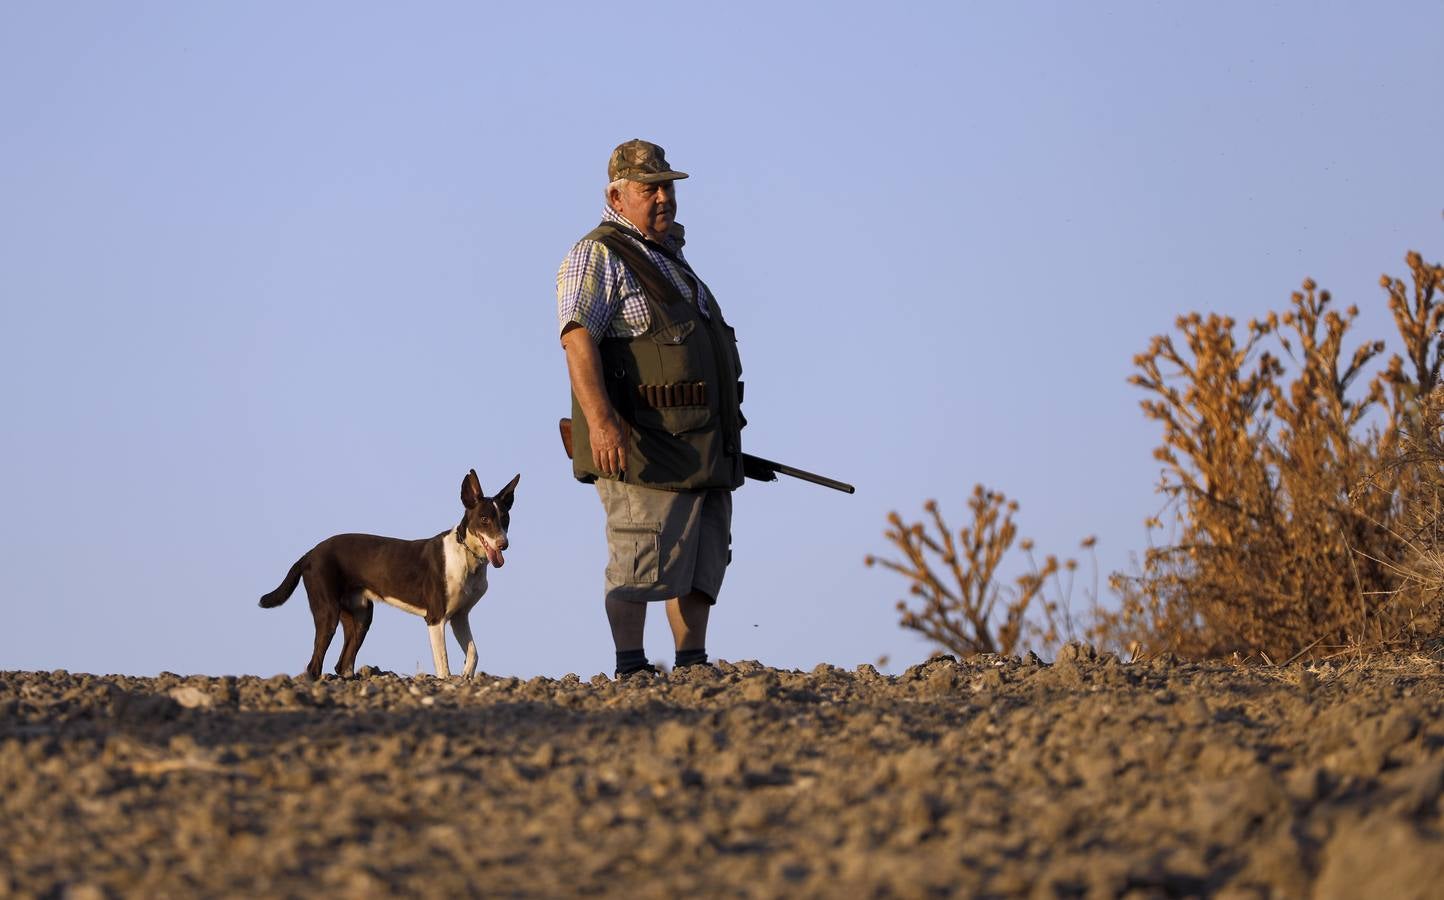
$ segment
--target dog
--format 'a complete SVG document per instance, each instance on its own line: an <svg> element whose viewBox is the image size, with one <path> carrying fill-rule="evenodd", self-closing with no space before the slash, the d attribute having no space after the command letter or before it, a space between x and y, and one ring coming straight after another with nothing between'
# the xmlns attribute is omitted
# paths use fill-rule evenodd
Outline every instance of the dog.
<svg viewBox="0 0 1444 900"><path fill-rule="evenodd" d="M342 677L352 677L356 656L371 624L374 604L379 601L425 618L437 677L450 677L444 629L447 623L466 654L462 677L471 677L477 665L477 651L467 616L488 588L487 567L502 567L509 544L507 534L519 473L494 497L485 497L474 468L462 481L461 498L465 511L458 526L426 540L408 540L364 534L341 534L325 539L301 557L291 568L280 585L258 601L262 608L275 608L286 601L303 579L316 627L314 650L305 674L312 680L320 679L323 660L339 623L343 628L343 648L334 671Z"/></svg>

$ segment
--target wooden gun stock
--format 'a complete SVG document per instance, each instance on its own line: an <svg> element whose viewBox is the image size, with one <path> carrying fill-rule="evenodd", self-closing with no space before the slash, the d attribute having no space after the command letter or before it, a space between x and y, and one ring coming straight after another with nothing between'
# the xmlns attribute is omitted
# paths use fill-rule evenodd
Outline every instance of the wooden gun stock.
<svg viewBox="0 0 1444 900"><path fill-rule="evenodd" d="M572 420L569 418L561 418L559 423L560 435L568 460L573 458L573 449Z"/></svg>
<svg viewBox="0 0 1444 900"><path fill-rule="evenodd" d="M850 494L856 493L853 485L770 460L744 453L742 457L745 478L762 481L775 481L778 475L785 475L845 493ZM573 458L572 422L570 418L562 418L559 422L559 429L562 442L568 458Z"/></svg>

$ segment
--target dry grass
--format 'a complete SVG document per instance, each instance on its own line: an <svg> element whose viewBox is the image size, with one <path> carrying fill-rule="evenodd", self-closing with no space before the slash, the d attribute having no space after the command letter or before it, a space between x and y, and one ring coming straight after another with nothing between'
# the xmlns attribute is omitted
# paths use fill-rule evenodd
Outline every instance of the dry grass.
<svg viewBox="0 0 1444 900"><path fill-rule="evenodd" d="M1249 322L1241 331L1228 317L1192 315L1177 320L1181 344L1165 334L1135 359L1133 383L1148 393L1143 413L1163 426L1163 443L1156 449L1172 539L1148 550L1139 573L1112 579L1121 603L1101 624L1112 639L1197 657L1240 653L1277 661L1346 646L1400 649L1423 637L1431 626L1420 618L1432 603L1425 590L1404 591L1412 570L1420 584L1440 545L1417 520L1423 507L1438 508L1441 454L1419 453L1418 440L1437 440L1438 415L1426 401L1440 380L1442 309L1436 296L1444 271L1410 253L1412 285L1386 276L1383 280L1404 350L1367 382L1362 376L1369 363L1385 351L1383 341L1348 342L1357 309L1335 310L1330 295L1307 280L1284 313Z"/></svg>
<svg viewBox="0 0 1444 900"><path fill-rule="evenodd" d="M866 565L879 565L902 574L909 582L915 606L904 600L896 601L902 627L922 633L944 649L963 657L984 653L1014 654L1028 648L1050 650L1077 635L1071 604L1078 562L1047 555L1039 566L1030 540L1018 542L1029 563L1029 571L1006 584L999 570L1018 536L1014 518L1018 504L977 484L968 502L971 520L954 535L934 499L925 503L926 522L905 523L896 511L889 515L885 536L902 554L901 561L867 556ZM1081 546L1091 550L1094 540L1088 537Z"/></svg>
<svg viewBox="0 0 1444 900"><path fill-rule="evenodd" d="M914 602L897 601L901 623L960 656L1052 648L1079 635L1135 656L1160 654L1279 662L1387 652L1440 651L1444 624L1444 392L1439 379L1444 360L1443 268L1410 252L1408 279L1381 278L1402 346L1371 378L1365 374L1385 352L1385 341L1352 339L1357 307L1338 310L1329 294L1307 279L1285 309L1240 325L1230 317L1192 313L1176 320L1177 335L1158 335L1136 360L1131 383L1145 391L1143 414L1161 425L1161 513L1149 520L1152 544L1134 572L1110 578L1118 606L1104 610L1093 590L1084 620L1074 620L1070 606L1076 561L1047 556L1040 567L1024 542L1031 570L1005 584L999 568L1016 540L1015 503L978 485L968 501L971 522L953 535L934 501L927 502L925 522L907 523L892 512L885 538L903 554L901 560L867 558L906 577Z"/></svg>

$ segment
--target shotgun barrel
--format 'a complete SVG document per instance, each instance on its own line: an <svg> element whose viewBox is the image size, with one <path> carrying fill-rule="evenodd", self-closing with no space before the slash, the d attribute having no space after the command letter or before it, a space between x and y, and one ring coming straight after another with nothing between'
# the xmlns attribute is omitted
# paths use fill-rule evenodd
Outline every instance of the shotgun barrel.
<svg viewBox="0 0 1444 900"><path fill-rule="evenodd" d="M784 475L848 494L855 493L854 485L754 455L743 453L743 459L745 477L763 481L775 481L777 475Z"/></svg>

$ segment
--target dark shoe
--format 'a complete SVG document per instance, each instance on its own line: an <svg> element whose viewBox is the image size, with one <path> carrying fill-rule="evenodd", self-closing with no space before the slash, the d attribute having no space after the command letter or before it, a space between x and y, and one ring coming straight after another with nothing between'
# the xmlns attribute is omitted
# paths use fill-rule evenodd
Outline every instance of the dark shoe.
<svg viewBox="0 0 1444 900"><path fill-rule="evenodd" d="M614 678L619 679L623 679L635 674L642 673L651 676L656 676L660 674L659 670L654 666L649 663L641 666L630 668L624 671L620 670L614 671Z"/></svg>
<svg viewBox="0 0 1444 900"><path fill-rule="evenodd" d="M693 675L720 674L720 669L711 662L704 661L676 666L672 669L673 673L687 673Z"/></svg>

